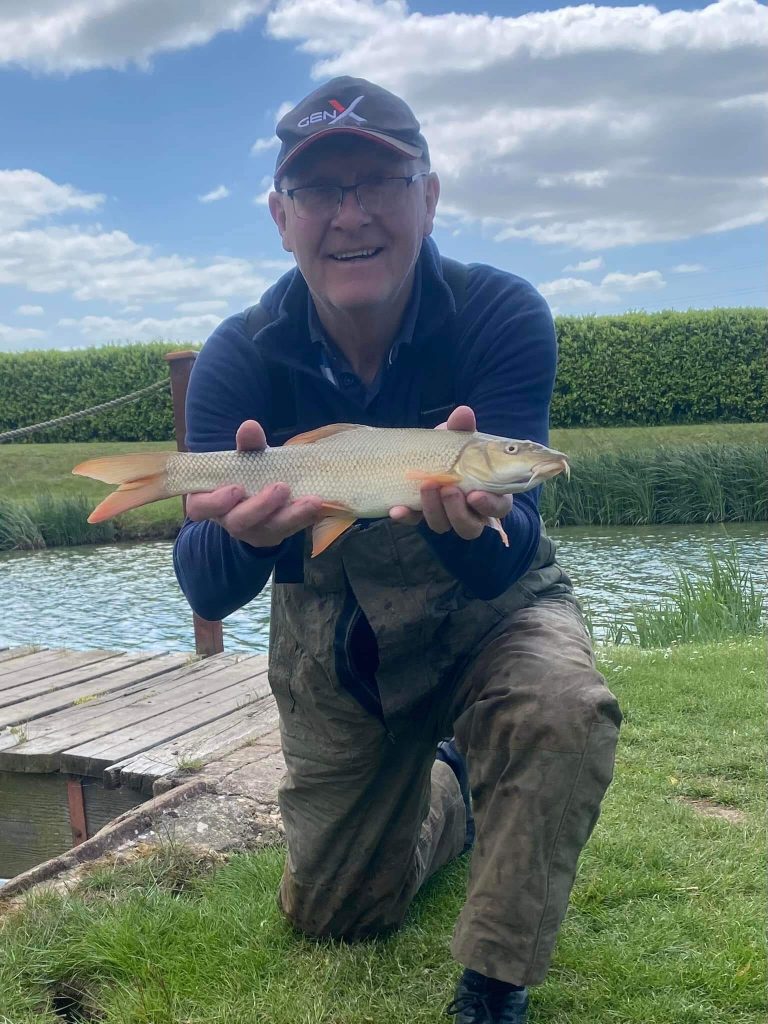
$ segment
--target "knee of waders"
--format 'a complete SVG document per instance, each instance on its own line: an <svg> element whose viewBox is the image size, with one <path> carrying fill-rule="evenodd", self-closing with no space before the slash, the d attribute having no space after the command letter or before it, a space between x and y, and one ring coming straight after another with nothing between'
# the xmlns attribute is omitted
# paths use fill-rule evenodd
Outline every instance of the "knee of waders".
<svg viewBox="0 0 768 1024"><path fill-rule="evenodd" d="M291 925L303 934L315 938L331 938L352 943L383 936L400 927L407 911L407 901L399 900L390 892L376 897L373 892L345 891L324 886L315 886L299 883L285 872L278 895L278 906Z"/></svg>
<svg viewBox="0 0 768 1024"><path fill-rule="evenodd" d="M512 674L500 686L496 680L470 711L471 733L469 748L475 740L482 746L498 750L517 748L543 748L555 752L576 752L584 749L588 736L595 726L607 726L611 733L617 735L621 719L621 713L616 699L606 686L600 673L593 669L565 669L544 671L538 678L527 680L515 679Z"/></svg>

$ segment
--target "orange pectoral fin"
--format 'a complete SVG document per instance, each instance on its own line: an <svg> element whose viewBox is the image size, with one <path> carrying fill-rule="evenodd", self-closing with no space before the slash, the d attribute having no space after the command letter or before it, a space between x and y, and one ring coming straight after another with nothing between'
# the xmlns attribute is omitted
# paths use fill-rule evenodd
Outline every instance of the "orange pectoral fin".
<svg viewBox="0 0 768 1024"><path fill-rule="evenodd" d="M316 557L324 551L355 523L357 517L349 514L341 515L335 510L332 514L317 522L313 528L313 539L312 558Z"/></svg>
<svg viewBox="0 0 768 1024"><path fill-rule="evenodd" d="M501 523L500 519L489 517L487 520L487 525L499 533L502 541L505 547L509 547L509 542L508 537Z"/></svg>
<svg viewBox="0 0 768 1024"><path fill-rule="evenodd" d="M450 485L458 483L461 478L458 474L449 472L443 473L435 473L419 470L408 470L404 473L406 479L424 484L445 485Z"/></svg>
<svg viewBox="0 0 768 1024"><path fill-rule="evenodd" d="M308 444L313 443L322 439L344 431L364 428L360 424L341 423L336 423L323 426L310 431L304 432L296 435L284 442L285 446Z"/></svg>

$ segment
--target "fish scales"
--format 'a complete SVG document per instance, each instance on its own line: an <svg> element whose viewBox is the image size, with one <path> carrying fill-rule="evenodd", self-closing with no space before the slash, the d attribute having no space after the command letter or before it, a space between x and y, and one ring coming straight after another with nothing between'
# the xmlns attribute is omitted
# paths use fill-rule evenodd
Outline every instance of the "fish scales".
<svg viewBox="0 0 768 1024"><path fill-rule="evenodd" d="M327 501L345 505L362 517L384 516L394 504L420 508L420 481L405 479L407 470L417 470L427 474L441 474L449 470L469 440L469 435L451 431L427 431L417 428L390 429L358 428L339 432L308 444L289 445L260 452L225 452L173 455L168 459L167 486L169 491L188 492L213 489L224 484L241 484L249 495L257 493L266 485L279 481L289 485L293 498L316 493Z"/></svg>

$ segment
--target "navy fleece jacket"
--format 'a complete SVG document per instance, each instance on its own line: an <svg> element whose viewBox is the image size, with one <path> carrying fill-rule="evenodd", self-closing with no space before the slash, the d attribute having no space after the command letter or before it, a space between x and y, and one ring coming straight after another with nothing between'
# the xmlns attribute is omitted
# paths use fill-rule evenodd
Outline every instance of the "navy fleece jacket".
<svg viewBox="0 0 768 1024"><path fill-rule="evenodd" d="M424 349L426 341L452 332L456 342L457 401L473 408L480 432L548 443L548 418L556 365L556 342L552 317L544 298L525 280L487 265L470 264L465 301L457 313L452 293L443 279L439 255L433 240L425 240L420 255L418 308L411 337L400 340L393 363L387 366L376 398L367 405L360 404L360 389L341 389L321 374L319 346L310 339L307 315L307 285L297 269L288 273L266 292L260 303L274 319L253 338L248 335L243 314L228 317L211 335L196 361L190 380L187 401L187 441L190 451L232 450L238 426L251 417L262 423L269 441L272 417L265 359L293 367L299 432L330 422L356 422L385 426L410 426L419 424L420 379L430 372ZM276 548L259 549L236 540L214 522L185 522L175 544L174 563L179 582L193 609L206 619L222 619L254 598L263 588L274 568L292 551L295 560L297 538L289 538ZM536 552L540 531L537 490L514 496L513 508L503 523L511 546L504 548L497 532L487 528L478 539L466 542L453 533L438 535L423 524L419 527L444 566L474 595L487 600L499 595L525 573Z"/></svg>

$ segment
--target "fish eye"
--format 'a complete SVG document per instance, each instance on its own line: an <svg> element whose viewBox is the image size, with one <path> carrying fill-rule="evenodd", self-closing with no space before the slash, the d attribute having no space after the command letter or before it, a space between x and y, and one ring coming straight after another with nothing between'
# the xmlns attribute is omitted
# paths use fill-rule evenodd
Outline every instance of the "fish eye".
<svg viewBox="0 0 768 1024"><path fill-rule="evenodd" d="M510 444L505 447L505 452L508 454L516 454L518 451L518 446L514 444Z"/></svg>

